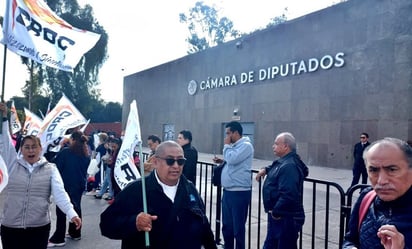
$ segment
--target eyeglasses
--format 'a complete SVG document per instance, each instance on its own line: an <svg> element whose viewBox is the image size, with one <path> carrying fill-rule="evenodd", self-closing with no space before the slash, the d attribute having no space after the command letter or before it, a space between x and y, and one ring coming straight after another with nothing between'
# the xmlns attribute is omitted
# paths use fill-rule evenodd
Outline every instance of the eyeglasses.
<svg viewBox="0 0 412 249"><path fill-rule="evenodd" d="M27 145L23 146L23 149L26 150L31 150L29 149L33 150L37 150L38 148L38 146L36 145L29 146L29 145L26 146Z"/></svg>
<svg viewBox="0 0 412 249"><path fill-rule="evenodd" d="M360 139L366 139L366 137L365 136L361 136Z"/></svg>
<svg viewBox="0 0 412 249"><path fill-rule="evenodd" d="M176 159L172 158L166 158L156 157L158 158L166 161L166 164L169 166L173 166L175 163L176 161L179 166L183 166L185 164L186 160L185 158L180 158Z"/></svg>

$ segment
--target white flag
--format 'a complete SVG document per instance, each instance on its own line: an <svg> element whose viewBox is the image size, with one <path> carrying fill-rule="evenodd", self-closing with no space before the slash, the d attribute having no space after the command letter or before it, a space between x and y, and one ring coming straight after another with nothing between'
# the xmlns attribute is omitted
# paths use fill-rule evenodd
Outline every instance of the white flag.
<svg viewBox="0 0 412 249"><path fill-rule="evenodd" d="M0 193L1 193L3 189L4 189L8 182L8 173L7 168L4 161L2 157L0 155Z"/></svg>
<svg viewBox="0 0 412 249"><path fill-rule="evenodd" d="M42 123L39 135L43 149L43 154L47 149L48 145L58 146L61 140L64 136L68 129L77 127L82 125L86 123L86 119L84 117L72 103L64 94L56 105L45 118Z"/></svg>
<svg viewBox="0 0 412 249"><path fill-rule="evenodd" d="M37 135L40 131L42 123L42 119L40 119L37 115L33 113L29 110L25 108L24 109L24 110L26 118L24 124L23 130L25 135L33 135L37 136Z"/></svg>
<svg viewBox="0 0 412 249"><path fill-rule="evenodd" d="M1 42L6 45L8 49L15 53L33 60L45 65L62 70L72 72L83 55L93 47L99 39L101 35L75 28L55 14L43 0L7 0L6 9L3 22L3 39Z"/></svg>
<svg viewBox="0 0 412 249"><path fill-rule="evenodd" d="M21 124L18 117L14 102L14 99L11 104L10 112L11 112L10 118L10 122L11 130L12 134L16 134L17 132L21 131Z"/></svg>
<svg viewBox="0 0 412 249"><path fill-rule="evenodd" d="M133 154L135 148L138 144L142 142L141 137L139 118L136 102L134 99L130 105L130 110L125 131L125 135L115 163L114 176L117 184L122 190L128 183L141 177L138 171L137 167L134 163Z"/></svg>

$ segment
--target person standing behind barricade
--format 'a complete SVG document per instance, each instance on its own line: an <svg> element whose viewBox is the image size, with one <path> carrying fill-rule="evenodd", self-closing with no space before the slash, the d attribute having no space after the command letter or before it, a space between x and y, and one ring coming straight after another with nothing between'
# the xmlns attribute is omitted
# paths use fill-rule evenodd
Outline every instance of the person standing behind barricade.
<svg viewBox="0 0 412 249"><path fill-rule="evenodd" d="M222 231L224 239L224 245L225 249L245 249L245 225L248 214L249 204L251 200L252 176L252 164L254 149L248 137L242 137L243 129L240 123L235 121L230 121L225 127L226 136L224 140L224 145L223 152L224 160L216 157L212 160L216 163L222 163L226 160L226 164L221 175L221 183L223 188L222 207ZM236 241L236 248L234 246Z"/></svg>
<svg viewBox="0 0 412 249"><path fill-rule="evenodd" d="M149 135L147 139L147 144L151 151L151 153L148 159L144 162L144 166L145 176L149 175L153 170L154 165L153 167L154 154L157 147L161 142L161 139L156 135Z"/></svg>
<svg viewBox="0 0 412 249"><path fill-rule="evenodd" d="M368 141L369 135L366 133L361 133L360 138L360 142L355 144L353 152L354 162L352 172L353 170L353 179L351 185L351 187L357 184L358 184L360 178L362 175L362 179L361 183L363 184L367 184L367 178L368 176L363 157L363 152L366 147L370 145L370 142Z"/></svg>
<svg viewBox="0 0 412 249"><path fill-rule="evenodd" d="M308 168L301 160L299 156L296 152L296 142L294 137L291 133L285 132L279 134L275 139L272 147L275 154L279 159L274 161L271 165L261 169L256 176L256 180L260 181L262 177L267 176L263 186L263 200L264 208L268 215L267 235L264 244L263 249L297 249L297 239L304 223L305 217L303 203L303 186L304 180L308 175Z"/></svg>
<svg viewBox="0 0 412 249"><path fill-rule="evenodd" d="M191 145L192 139L192 133L188 130L183 130L178 133L177 143L182 146L186 160L186 162L183 168L183 174L188 180L192 181L195 186L196 186L196 176L198 156L198 152L197 152L196 148Z"/></svg>
<svg viewBox="0 0 412 249"><path fill-rule="evenodd" d="M65 189L69 196L76 212L82 217L81 204L81 199L86 186L87 176L87 169L90 162L90 158L87 144L88 138L80 131L75 131L70 135L69 145L58 153L54 161L55 162L63 180ZM56 230L49 240L49 244L48 247L54 247L65 242L66 232L66 216L59 207L56 207ZM75 224L69 222L69 225L67 238L70 238L74 240L81 240L81 229L76 229Z"/></svg>
<svg viewBox="0 0 412 249"><path fill-rule="evenodd" d="M366 148L363 155L372 187L365 188L361 193L357 201L354 206L349 220L348 231L345 236L342 249L366 248L404 249L412 248L412 148L405 142L399 139L389 137L374 142Z"/></svg>
<svg viewBox="0 0 412 249"><path fill-rule="evenodd" d="M46 249L47 247L51 224L50 211L49 211L52 195L56 204L76 226L76 230L81 227L81 220L70 202L69 197L64 189L63 182L58 170L54 164L48 162L45 158L41 156L42 150L40 139L32 135L28 135L23 138L21 144L21 156L18 156L10 139L9 128L9 124L7 120L7 108L5 103L0 103L0 110L3 115L3 121L2 132L0 135L0 154L6 164L9 175L8 184L4 190L4 205L0 223L1 223L1 241L3 249Z"/></svg>

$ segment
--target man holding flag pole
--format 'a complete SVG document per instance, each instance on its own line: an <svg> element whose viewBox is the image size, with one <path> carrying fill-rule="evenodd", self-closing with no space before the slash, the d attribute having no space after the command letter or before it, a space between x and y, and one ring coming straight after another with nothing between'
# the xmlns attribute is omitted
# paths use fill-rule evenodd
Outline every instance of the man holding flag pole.
<svg viewBox="0 0 412 249"><path fill-rule="evenodd" d="M216 247L210 225L205 213L204 205L194 185L181 174L186 160L180 145L173 141L166 141L160 144L156 149L153 162L154 170L146 177L134 176L139 179L128 184L126 182L127 177L131 178L132 167L127 163L123 164L123 156L133 163L132 156L133 143L126 141L139 141L139 154L142 162L141 140L136 104L133 100L131 107L123 145L129 151L120 152L116 162L115 177L119 185L125 188L116 196L115 201L101 214L100 228L103 235L109 238L122 240L122 249L137 248L170 249L201 249L203 245L205 249L216 249ZM144 168L141 162L140 167L141 175L144 176Z"/></svg>

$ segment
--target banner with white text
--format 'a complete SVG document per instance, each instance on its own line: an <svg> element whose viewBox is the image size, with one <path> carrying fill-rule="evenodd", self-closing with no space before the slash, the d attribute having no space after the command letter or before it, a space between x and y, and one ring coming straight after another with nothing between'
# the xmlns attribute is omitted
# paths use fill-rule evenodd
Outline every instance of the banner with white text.
<svg viewBox="0 0 412 249"><path fill-rule="evenodd" d="M6 9L3 22L3 38L1 42L10 50L15 53L33 60L44 65L66 71L72 72L84 54L94 47L101 35L89 31L77 29L55 14L43 0L7 0Z"/></svg>
<svg viewBox="0 0 412 249"><path fill-rule="evenodd" d="M141 137L139 118L136 101L134 99L130 105L130 110L128 118L123 141L116 160L114 172L114 176L117 184L122 189L129 183L134 180L141 178L137 167L134 163L133 154L137 145L142 142Z"/></svg>
<svg viewBox="0 0 412 249"><path fill-rule="evenodd" d="M21 124L15 107L14 100L13 100L11 104L10 112L10 126L12 134L15 134L22 130L21 129Z"/></svg>
<svg viewBox="0 0 412 249"><path fill-rule="evenodd" d="M24 109L25 115L26 117L23 128L23 133L26 135L32 135L37 136L37 135L40 131L42 123L42 119L35 114L33 113L29 110L25 108Z"/></svg>
<svg viewBox="0 0 412 249"><path fill-rule="evenodd" d="M68 129L78 127L86 123L87 121L84 117L72 103L64 94L56 105L45 118L42 123L39 134L38 135L40 138L43 149L43 153L46 151L48 146L58 147L62 138L63 138L65 134Z"/></svg>

